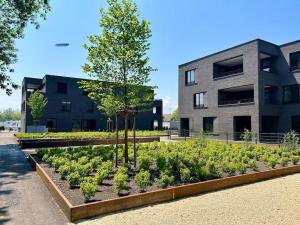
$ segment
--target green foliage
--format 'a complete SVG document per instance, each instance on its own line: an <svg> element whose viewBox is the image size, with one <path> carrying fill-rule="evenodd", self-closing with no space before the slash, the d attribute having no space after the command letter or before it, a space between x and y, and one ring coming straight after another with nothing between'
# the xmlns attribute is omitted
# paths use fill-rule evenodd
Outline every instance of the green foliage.
<svg viewBox="0 0 300 225"><path fill-rule="evenodd" d="M89 162L89 158L87 156L83 156L78 159L78 163L81 165L85 165Z"/></svg>
<svg viewBox="0 0 300 225"><path fill-rule="evenodd" d="M253 160L250 160L249 163L249 167L254 170L257 170L258 168L258 166L257 161Z"/></svg>
<svg viewBox="0 0 300 225"><path fill-rule="evenodd" d="M92 163L92 168L95 169L101 165L102 159L100 156L98 156L94 157L94 158L90 160L91 165Z"/></svg>
<svg viewBox="0 0 300 225"><path fill-rule="evenodd" d="M179 121L179 117L178 108L174 111L173 112L171 118L172 121Z"/></svg>
<svg viewBox="0 0 300 225"><path fill-rule="evenodd" d="M275 167L278 162L279 161L278 156L272 155L269 157L268 157L266 161L267 161L267 164L273 168Z"/></svg>
<svg viewBox="0 0 300 225"><path fill-rule="evenodd" d="M191 179L191 173L190 169L186 168L181 168L180 171L180 177L181 181L185 183L189 183Z"/></svg>
<svg viewBox="0 0 300 225"><path fill-rule="evenodd" d="M40 26L37 22L40 18L45 19L45 15L50 9L49 5L47 0L30 0L22 1L0 0L0 41L1 45L0 52L0 89L5 90L7 95L12 95L12 90L18 88L18 85L13 82L10 78L9 73L14 72L12 66L17 60L17 50L14 45L16 39L24 38L24 30L27 24L33 24L37 28Z"/></svg>
<svg viewBox="0 0 300 225"><path fill-rule="evenodd" d="M56 169L54 170L58 170L59 167L63 165L67 162L68 162L67 159L66 159L62 157L58 157L54 159L52 163L52 166Z"/></svg>
<svg viewBox="0 0 300 225"><path fill-rule="evenodd" d="M97 183L98 184L102 184L104 180L108 178L109 176L110 171L106 169L101 169L97 171L95 175L95 179Z"/></svg>
<svg viewBox="0 0 300 225"><path fill-rule="evenodd" d="M12 108L7 108L9 109L6 109L2 111L0 111L0 122L8 121L12 121L21 120L21 114L20 110L16 110L18 109L13 110ZM0 82L1 84L1 80Z"/></svg>
<svg viewBox="0 0 300 225"><path fill-rule="evenodd" d="M247 129L245 129L243 134L242 135L243 142L248 146L252 139L252 133Z"/></svg>
<svg viewBox="0 0 300 225"><path fill-rule="evenodd" d="M43 94L40 93L36 91L32 93L31 94L29 98L27 103L31 110L31 114L34 120L39 120L41 117L43 113L45 107L47 103L47 101Z"/></svg>
<svg viewBox="0 0 300 225"><path fill-rule="evenodd" d="M113 186L118 195L120 194L122 190L124 190L128 188L128 184L127 179L128 181L128 175L123 173L117 173L114 175L113 182Z"/></svg>
<svg viewBox="0 0 300 225"><path fill-rule="evenodd" d="M72 170L70 164L63 164L65 165L61 165L58 169L59 170L57 170L59 174L60 174L62 179L65 179L67 175L68 176L71 172Z"/></svg>
<svg viewBox="0 0 300 225"><path fill-rule="evenodd" d="M70 173L67 177L67 181L69 185L71 188L79 185L81 180L81 176L80 175L77 171L75 172Z"/></svg>
<svg viewBox="0 0 300 225"><path fill-rule="evenodd" d="M294 165L298 163L300 159L300 157L298 156L293 155L292 158L291 158Z"/></svg>
<svg viewBox="0 0 300 225"><path fill-rule="evenodd" d="M291 131L286 134L285 134L283 139L282 148L287 151L291 151L296 149L298 148L299 138L298 138L296 133L293 131Z"/></svg>
<svg viewBox="0 0 300 225"><path fill-rule="evenodd" d="M151 176L149 172L150 171L146 171L142 170L140 172L136 174L135 179L136 184L139 186L141 191L144 191L151 183L151 179L150 181Z"/></svg>
<svg viewBox="0 0 300 225"><path fill-rule="evenodd" d="M151 158L146 154L141 154L138 156L139 168L141 170L149 170L150 166Z"/></svg>
<svg viewBox="0 0 300 225"><path fill-rule="evenodd" d="M92 167L91 163L88 163L84 165L78 164L77 166L77 170L81 177L84 177L89 175L92 169Z"/></svg>
<svg viewBox="0 0 300 225"><path fill-rule="evenodd" d="M100 168L101 169L111 171L113 167L113 165L112 161L104 161L106 162L102 162Z"/></svg>
<svg viewBox="0 0 300 225"><path fill-rule="evenodd" d="M158 179L156 179L157 184L158 183L160 187L165 188L168 186L173 184L175 179L174 176L170 176L168 173L164 172L160 173L160 175Z"/></svg>
<svg viewBox="0 0 300 225"><path fill-rule="evenodd" d="M85 199L85 201L86 201L90 200L94 195L95 197L95 195L97 191L97 186L94 181L90 182L92 181L88 182L90 181L85 181L80 184L80 190Z"/></svg>
<svg viewBox="0 0 300 225"><path fill-rule="evenodd" d="M48 154L49 150L47 149L38 149L37 152L37 156L40 158L44 158L42 157L46 154Z"/></svg>
<svg viewBox="0 0 300 225"><path fill-rule="evenodd" d="M128 173L128 168L124 166L119 166L117 170L117 173L121 173L126 174Z"/></svg>
<svg viewBox="0 0 300 225"><path fill-rule="evenodd" d="M280 164L283 166L287 166L288 162L289 162L289 158L285 157L282 157L280 160Z"/></svg>

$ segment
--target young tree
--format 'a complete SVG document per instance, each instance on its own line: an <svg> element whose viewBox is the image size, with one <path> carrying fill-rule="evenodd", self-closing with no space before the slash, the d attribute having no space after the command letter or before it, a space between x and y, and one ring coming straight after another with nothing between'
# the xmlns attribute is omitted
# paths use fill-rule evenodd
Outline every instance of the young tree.
<svg viewBox="0 0 300 225"><path fill-rule="evenodd" d="M11 65L17 61L16 49L14 45L15 40L19 38L23 38L24 29L27 23L32 23L37 29L39 26L37 22L36 23L38 17L45 18L46 13L50 10L50 8L47 0L0 0L0 91L1 89L5 90L8 95L12 94L12 90L18 88L18 85L17 85L11 81L9 74L13 72Z"/></svg>
<svg viewBox="0 0 300 225"><path fill-rule="evenodd" d="M44 109L47 103L47 99L43 96L44 95L40 93L36 91L32 93L28 99L28 103L27 103L31 110L31 114L33 118L35 129L36 127L36 121L39 121L42 116Z"/></svg>
<svg viewBox="0 0 300 225"><path fill-rule="evenodd" d="M172 121L179 121L179 119L178 108L174 111L173 112L171 118Z"/></svg>
<svg viewBox="0 0 300 225"><path fill-rule="evenodd" d="M148 103L153 99L153 87L144 87L150 80L149 75L154 69L148 65L150 59L147 55L150 45L149 40L151 33L148 21L140 19L140 15L136 4L131 0L107 0L109 6L107 11L100 10L101 14L100 27L103 29L101 35L96 35L88 36L90 44L83 47L88 50L87 62L83 67L83 71L93 77L95 81L84 81L80 82L82 89L90 92L89 97L97 102L99 108L105 111L108 105L114 104L114 112L121 111L124 113L125 134L125 162L128 163L128 122L129 110Z"/></svg>

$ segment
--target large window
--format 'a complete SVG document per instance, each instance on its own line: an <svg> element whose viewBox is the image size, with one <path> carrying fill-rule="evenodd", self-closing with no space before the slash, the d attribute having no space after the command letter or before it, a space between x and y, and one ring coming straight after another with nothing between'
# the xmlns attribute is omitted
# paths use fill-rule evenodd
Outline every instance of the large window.
<svg viewBox="0 0 300 225"><path fill-rule="evenodd" d="M194 103L192 104L194 104L194 108L201 108L205 107L205 103L204 100L205 102L204 98L205 94L203 91L202 93L198 93L194 94L194 100L193 98Z"/></svg>
<svg viewBox="0 0 300 225"><path fill-rule="evenodd" d="M283 89L283 102L284 104L299 103L299 85L290 85L288 86L284 86Z"/></svg>
<svg viewBox="0 0 300 225"><path fill-rule="evenodd" d="M265 72L271 72L271 58L264 58L266 59L262 59L261 62L261 70Z"/></svg>
<svg viewBox="0 0 300 225"><path fill-rule="evenodd" d="M299 52L291 53L290 56L290 65L291 71L300 71L300 50Z"/></svg>
<svg viewBox="0 0 300 225"><path fill-rule="evenodd" d="M61 111L64 112L71 112L71 102L67 101L62 101L61 104L62 106Z"/></svg>
<svg viewBox="0 0 300 225"><path fill-rule="evenodd" d="M296 131L294 132L300 133L300 116L292 116L292 130Z"/></svg>
<svg viewBox="0 0 300 225"><path fill-rule="evenodd" d="M66 83L58 82L57 85L57 93L64 94L68 93L67 92L67 84Z"/></svg>
<svg viewBox="0 0 300 225"><path fill-rule="evenodd" d="M193 70L186 71L185 76L185 84L187 85L191 85L196 84L195 77L195 69Z"/></svg>
<svg viewBox="0 0 300 225"><path fill-rule="evenodd" d="M46 127L49 133L50 132L55 132L56 130L56 119L47 119L46 122Z"/></svg>
<svg viewBox="0 0 300 225"><path fill-rule="evenodd" d="M203 131L206 133L210 133L214 132L214 119L216 118L212 117L204 117L203 120Z"/></svg>

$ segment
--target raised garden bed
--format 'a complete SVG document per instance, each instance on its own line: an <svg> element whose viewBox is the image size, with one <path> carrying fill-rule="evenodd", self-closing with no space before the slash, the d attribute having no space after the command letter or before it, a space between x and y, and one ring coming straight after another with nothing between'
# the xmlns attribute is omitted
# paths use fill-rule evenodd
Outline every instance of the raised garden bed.
<svg viewBox="0 0 300 225"><path fill-rule="evenodd" d="M88 155L91 160L84 164L88 164L95 157L101 156L103 160L94 171L90 170L86 176L91 178L83 178L82 183L95 182L97 172L105 170L104 165L113 160L113 156L109 151L109 146L94 151L88 148L74 149L57 149L52 152L48 150L39 151L38 156L31 157L33 162L37 162L37 170L58 203L71 221L129 208L165 201L187 196L259 181L299 172L300 168L298 164L300 152L299 150L287 150L276 147L270 147L255 145L227 144L215 142L188 141L174 144L155 143L139 145L138 167L136 171L131 164L128 171L118 172L113 166L110 170L109 174L100 185L95 185L96 191L89 201L85 201L78 187L70 189L67 181L61 179L61 175L56 172L54 168L50 167L45 155L57 157L68 157L76 163L84 162L87 158L80 158ZM147 184L144 193L140 193L140 189L136 182L135 176L140 171L149 171L151 183ZM117 173L129 174L126 179L127 188L123 187L117 195L113 185L113 178ZM121 163L122 151L120 149L119 159ZM58 159L52 166L58 167ZM160 186L169 186L164 189ZM47 163L42 161L42 156ZM133 149L129 152L130 156ZM77 155L81 152L86 153Z"/></svg>
<svg viewBox="0 0 300 225"><path fill-rule="evenodd" d="M81 146L88 145L103 145L116 144L116 139L110 138L56 138L27 138L29 139L22 138L24 139L18 139L19 144L22 149L31 148L35 148L56 147ZM160 141L160 137L157 137L154 136L150 137L136 137L136 143L145 143L149 142ZM124 139L122 138L117 140L121 144L124 143ZM133 138L129 138L128 142L133 142Z"/></svg>

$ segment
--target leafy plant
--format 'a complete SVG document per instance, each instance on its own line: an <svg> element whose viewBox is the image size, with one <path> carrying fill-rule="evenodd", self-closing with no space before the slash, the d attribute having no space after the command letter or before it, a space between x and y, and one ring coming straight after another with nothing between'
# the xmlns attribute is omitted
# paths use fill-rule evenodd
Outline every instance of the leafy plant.
<svg viewBox="0 0 300 225"><path fill-rule="evenodd" d="M141 154L138 158L139 165L139 169L142 170L149 170L150 166L150 164L151 160L149 156L145 154Z"/></svg>
<svg viewBox="0 0 300 225"><path fill-rule="evenodd" d="M180 171L180 177L181 181L183 181L185 183L189 183L191 179L191 173L190 169L186 168L181 168Z"/></svg>
<svg viewBox="0 0 300 225"><path fill-rule="evenodd" d="M110 171L106 169L101 169L97 171L95 175L95 179L98 184L102 184L104 180L108 178Z"/></svg>
<svg viewBox="0 0 300 225"><path fill-rule="evenodd" d="M78 159L78 163L82 165L86 165L89 161L89 158L87 156L83 156Z"/></svg>
<svg viewBox="0 0 300 225"><path fill-rule="evenodd" d="M118 195L120 195L121 191L127 189L128 185L127 179L128 181L128 175L123 173L116 173L114 176L113 182L113 186Z"/></svg>
<svg viewBox="0 0 300 225"><path fill-rule="evenodd" d="M100 156L97 156L92 159L90 161L91 164L93 169L95 169L99 166L101 165L102 159Z"/></svg>
<svg viewBox="0 0 300 225"><path fill-rule="evenodd" d="M81 180L81 177L79 173L77 172L74 172L70 173L67 177L67 181L70 187L72 188L79 185Z"/></svg>
<svg viewBox="0 0 300 225"><path fill-rule="evenodd" d="M300 158L299 156L297 156L293 155L291 159L292 159L293 164L295 165L299 162Z"/></svg>
<svg viewBox="0 0 300 225"><path fill-rule="evenodd" d="M163 173L160 173L160 175L158 179L156 179L156 181L159 185L160 186L163 188L165 188L170 185L172 185L175 179L174 180L174 176L171 176L167 173L165 172L161 172Z"/></svg>
<svg viewBox="0 0 300 225"><path fill-rule="evenodd" d="M61 176L62 179L65 179L67 175L71 173L71 169L70 164L63 164L65 165L61 165L58 169L58 172Z"/></svg>
<svg viewBox="0 0 300 225"><path fill-rule="evenodd" d="M280 164L283 166L287 166L288 162L289 162L289 158L285 157L282 157L280 160Z"/></svg>
<svg viewBox="0 0 300 225"><path fill-rule="evenodd" d="M96 186L95 182L91 182L85 181L80 184L80 190L83 195L85 199L85 201L86 201L90 200L94 195L95 197L95 195L97 191L97 184Z"/></svg>
<svg viewBox="0 0 300 225"><path fill-rule="evenodd" d="M64 165L67 161L68 160L62 157L57 157L59 158L55 158L52 163L52 165L55 169L57 171L60 166Z"/></svg>
<svg viewBox="0 0 300 225"><path fill-rule="evenodd" d="M141 191L144 191L151 183L151 179L150 181L151 176L149 172L150 171L146 171L142 170L140 172L136 174L135 179L136 184L139 186Z"/></svg>
<svg viewBox="0 0 300 225"><path fill-rule="evenodd" d="M288 133L284 135L282 146L283 149L289 151L293 150L298 148L299 138L298 138L296 133L293 131L292 131L288 132Z"/></svg>

